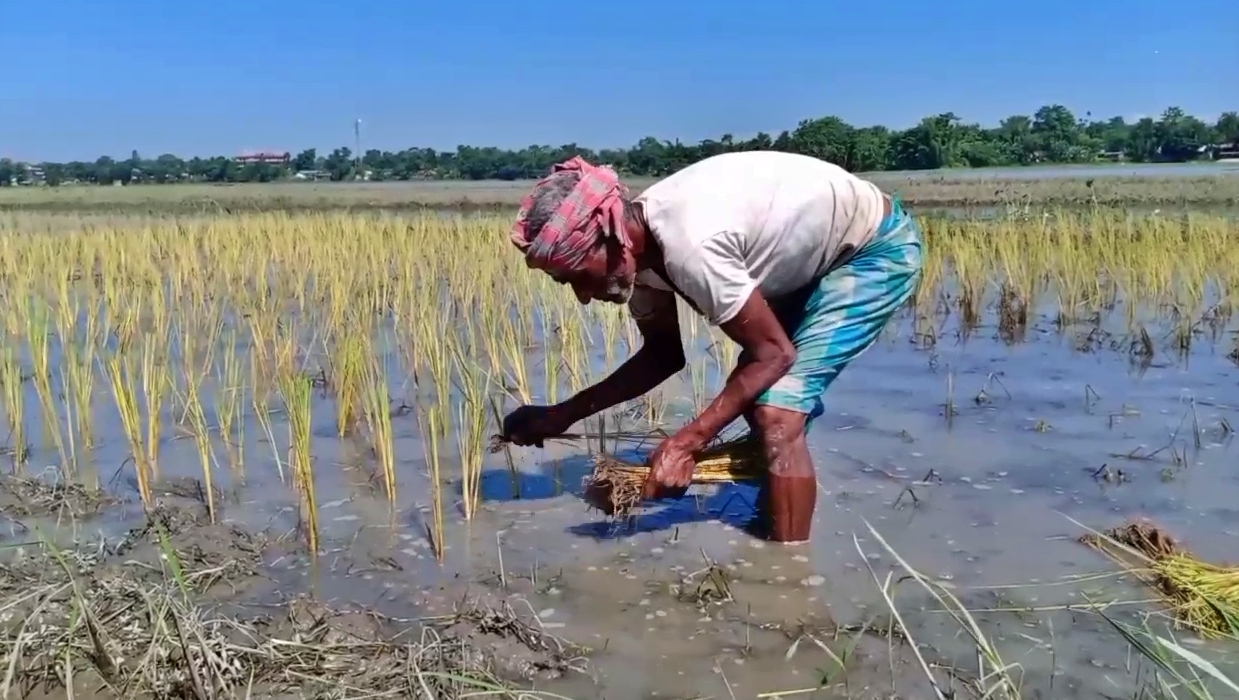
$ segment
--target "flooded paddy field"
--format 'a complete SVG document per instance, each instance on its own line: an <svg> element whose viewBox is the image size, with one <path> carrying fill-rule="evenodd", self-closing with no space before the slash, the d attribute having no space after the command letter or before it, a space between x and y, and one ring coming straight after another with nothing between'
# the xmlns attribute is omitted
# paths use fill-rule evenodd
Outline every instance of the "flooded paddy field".
<svg viewBox="0 0 1239 700"><path fill-rule="evenodd" d="M459 210L468 212L515 208L532 183L520 181L402 181L392 182L224 184L187 184L119 187L75 186L28 188L0 188L0 212L100 213L197 215L265 211L377 211L408 212L425 208ZM1007 208L1056 206L1239 207L1239 168L1230 163L1186 165L1122 165L1087 167L1041 167L868 173L867 177L887 191L898 193L915 210L988 207ZM635 178L627 182L635 193L645 188L655 180Z"/></svg>
<svg viewBox="0 0 1239 700"><path fill-rule="evenodd" d="M1233 560L1239 518L1233 433L1239 401L1231 295L1239 268L1233 220L1213 215L1165 216L1101 209L1084 214L994 220L924 219L929 257L919 293L877 344L839 377L809 435L818 471L818 513L809 545L780 548L742 533L755 493L746 485L695 487L683 501L650 503L620 523L586 507L580 485L599 449L635 458L653 446L635 436L673 429L714 396L738 349L687 313L680 317L691 365L649 396L572 428L589 438L490 452L497 417L520 403L560 401L620 364L640 342L620 306L579 306L568 291L529 271L507 244L504 216L265 214L85 223L65 218L52 233L23 228L0 237L3 347L0 363L7 474L0 482L0 692L5 697L214 697L923 698L1133 698L1193 696L1133 649L1109 620L1173 634L1159 598L1078 537L1149 517L1210 562ZM1234 643L1177 631L1174 638L1233 678Z"/></svg>

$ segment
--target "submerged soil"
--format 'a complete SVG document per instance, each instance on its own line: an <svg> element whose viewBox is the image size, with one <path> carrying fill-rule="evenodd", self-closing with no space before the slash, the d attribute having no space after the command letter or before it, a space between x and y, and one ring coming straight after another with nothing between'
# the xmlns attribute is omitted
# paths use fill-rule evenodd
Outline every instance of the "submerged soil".
<svg viewBox="0 0 1239 700"><path fill-rule="evenodd" d="M13 546L0 564L0 644L11 670L4 697L286 697L457 697L470 692L534 685L585 671L587 650L563 641L538 625L535 613L511 594L465 583L439 587L402 602L416 617L396 617L355 601L325 600L281 584L272 576L281 561L306 558L294 541L267 533L252 533L230 522L210 523L203 505L170 499L117 540L79 541L71 549L44 541ZM31 490L27 484L8 478L3 487Z"/></svg>

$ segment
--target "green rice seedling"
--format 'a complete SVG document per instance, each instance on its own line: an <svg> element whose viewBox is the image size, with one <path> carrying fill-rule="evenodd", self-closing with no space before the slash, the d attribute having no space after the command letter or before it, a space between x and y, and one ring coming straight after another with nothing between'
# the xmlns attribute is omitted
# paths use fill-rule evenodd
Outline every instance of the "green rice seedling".
<svg viewBox="0 0 1239 700"><path fill-rule="evenodd" d="M571 392L578 392L589 384L590 377L590 370L588 360L588 352L581 324L578 319L569 318L561 302L556 308L559 313L557 321L562 361L569 377ZM548 354L547 361L551 361Z"/></svg>
<svg viewBox="0 0 1239 700"><path fill-rule="evenodd" d="M511 305L496 297L482 304L479 310L481 328L479 334L485 356L489 359L490 372L492 377L504 379L508 392L515 391L523 396L528 390L523 347L509 348L509 343L517 342L517 330L511 316L516 312ZM510 371L507 365L509 359L515 363Z"/></svg>
<svg viewBox="0 0 1239 700"><path fill-rule="evenodd" d="M157 479L160 473L159 462L162 432L162 413L167 395L171 387L171 376L168 364L168 337L166 327L143 336L141 350L141 382L146 418L146 446L148 453L147 460L154 475Z"/></svg>
<svg viewBox="0 0 1239 700"><path fill-rule="evenodd" d="M523 332L528 326L528 317L518 304L514 304L504 315L504 319L498 326L500 334L499 344L502 350L503 360L507 370L511 385L523 403L532 402L531 389L527 366L527 353L530 342L527 334Z"/></svg>
<svg viewBox="0 0 1239 700"><path fill-rule="evenodd" d="M427 466L431 492L432 523L428 529L428 537L437 560L442 561L446 551L443 499L442 488L443 479L440 460L440 452L441 436L445 433L446 425L441 413L441 408L435 404L428 404L418 414L419 430Z"/></svg>
<svg viewBox="0 0 1239 700"><path fill-rule="evenodd" d="M143 443L144 436L138 399L139 385L131 356L116 352L107 357L105 368L124 432L129 444L134 465L141 499L147 509L155 506L151 486L153 475L149 460L149 454Z"/></svg>
<svg viewBox="0 0 1239 700"><path fill-rule="evenodd" d="M1239 697L1239 678L1225 673L1214 663L1176 639L1173 634L1164 634L1154 629L1146 622L1139 626L1120 622L1106 612L1103 606L1094 604L1094 609L1139 655L1152 663L1158 672L1153 685L1157 688L1156 695L1147 695L1168 700L1177 700L1181 697L1197 700L1212 700L1219 697Z"/></svg>
<svg viewBox="0 0 1239 700"><path fill-rule="evenodd" d="M336 352L331 365L330 383L335 395L337 414L337 434L342 438L347 436L354 428L362 413L362 388L365 382L367 344L358 322L353 322L340 334L344 337L336 339Z"/></svg>
<svg viewBox="0 0 1239 700"><path fill-rule="evenodd" d="M62 355L61 384L64 389L64 399L71 451L76 459L79 441L83 451L88 455L94 447L94 432L92 402L94 387L95 350L100 328L98 303L94 301L83 302L69 291L67 280L60 283L58 313L56 322ZM78 319L85 316L85 327L78 333Z"/></svg>
<svg viewBox="0 0 1239 700"><path fill-rule="evenodd" d="M207 500L208 513L212 523L217 520L217 506L215 502L213 473L215 457L210 437L210 431L199 395L199 380L193 380L188 390L189 394L189 419L194 433L195 445L199 454Z"/></svg>
<svg viewBox="0 0 1239 700"><path fill-rule="evenodd" d="M373 447L383 474L386 493L390 503L394 505L396 501L397 483L395 469L394 434L392 422L388 374L380 358L375 358L369 365L364 377L364 398L363 411L368 425Z"/></svg>
<svg viewBox="0 0 1239 700"><path fill-rule="evenodd" d="M75 419L74 424L83 449L88 452L95 447L95 436L92 406L95 384L96 349L93 342L86 341L79 344L72 344L65 349L65 369L62 382L66 390L66 403L74 406Z"/></svg>
<svg viewBox="0 0 1239 700"><path fill-rule="evenodd" d="M418 332L418 337L426 341L421 344L420 357L425 366L430 388L434 390L434 399L440 410L440 418L449 415L450 391L452 378L451 367L451 350L447 347L449 343L436 340L442 337L442 328L447 327L447 321L441 308L428 309L421 317L423 319Z"/></svg>
<svg viewBox="0 0 1239 700"><path fill-rule="evenodd" d="M217 514L213 473L215 460L214 450L212 446L210 429L201 399L201 388L204 377L197 372L192 363L185 363L186 398L185 402L188 413L188 420L192 429L203 475L203 482L206 493L208 513L211 522L216 522ZM187 336L185 340L185 350L194 347L194 340Z"/></svg>
<svg viewBox="0 0 1239 700"><path fill-rule="evenodd" d="M520 498L522 493L522 487L520 473L516 468L514 459L511 452L511 446L506 442L501 443L501 449L504 454L509 473L513 497ZM491 405L493 418L497 427L502 425L502 416L500 412L500 404L491 396Z"/></svg>
<svg viewBox="0 0 1239 700"><path fill-rule="evenodd" d="M312 553L319 552L319 515L315 492L311 447L312 386L308 380L298 372L286 369L280 373L277 383L286 412L289 428L290 457L289 462L292 468L294 486L300 496L305 519L307 542Z"/></svg>
<svg viewBox="0 0 1239 700"><path fill-rule="evenodd" d="M238 478L243 478L244 450L244 422L241 409L244 389L240 359L236 347L237 338L235 330L229 330L224 341L226 345L217 369L216 384L218 388L215 400L220 433L224 443L231 470Z"/></svg>
<svg viewBox="0 0 1239 700"><path fill-rule="evenodd" d="M44 442L54 444L61 461L61 468L72 474L73 464L64 437L58 409L58 393L52 387L53 370L51 366L50 319L46 303L36 302L32 307L27 318L27 336L34 366L32 377L41 408Z"/></svg>
<svg viewBox="0 0 1239 700"><path fill-rule="evenodd" d="M458 345L453 345L456 361L457 376L459 380L461 399L457 404L457 420L456 431L458 452L461 462L463 509L466 520L471 520L476 512L480 502L481 475L491 432L488 428L487 409L487 397L490 386L489 377L464 356Z"/></svg>
<svg viewBox="0 0 1239 700"><path fill-rule="evenodd" d="M272 448L279 478L284 485L288 484L284 467L284 462L277 447L270 415L271 411L265 394L261 395L256 391L251 393L252 408L257 421ZM258 367L261 360L255 356L251 356L251 376L257 375L260 371Z"/></svg>

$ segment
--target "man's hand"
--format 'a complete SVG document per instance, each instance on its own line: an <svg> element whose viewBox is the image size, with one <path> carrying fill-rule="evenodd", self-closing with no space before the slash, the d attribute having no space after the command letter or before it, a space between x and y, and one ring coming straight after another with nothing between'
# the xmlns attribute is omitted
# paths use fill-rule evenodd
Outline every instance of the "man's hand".
<svg viewBox="0 0 1239 700"><path fill-rule="evenodd" d="M695 467L693 455L703 447L696 439L681 432L663 441L649 458L651 470L643 486L643 498L650 499L661 497L680 498L690 485Z"/></svg>
<svg viewBox="0 0 1239 700"><path fill-rule="evenodd" d="M503 419L502 430L503 439L520 446L534 445L542 448L544 440L562 435L575 421L561 409L555 406L524 405L514 410Z"/></svg>

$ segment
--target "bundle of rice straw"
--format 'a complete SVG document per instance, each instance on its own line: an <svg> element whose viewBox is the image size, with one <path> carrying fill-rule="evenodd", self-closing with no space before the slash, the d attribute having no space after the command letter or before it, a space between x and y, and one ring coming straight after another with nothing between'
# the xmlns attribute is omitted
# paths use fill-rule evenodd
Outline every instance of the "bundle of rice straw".
<svg viewBox="0 0 1239 700"><path fill-rule="evenodd" d="M1154 588L1166 598L1179 622L1207 639L1239 634L1239 568L1220 566L1201 561L1178 546L1173 538L1146 521L1138 521L1109 531L1102 536L1087 533L1080 540L1106 553Z"/></svg>
<svg viewBox="0 0 1239 700"><path fill-rule="evenodd" d="M594 458L594 471L582 481L586 501L609 516L622 517L629 515L642 501L642 488L651 468L643 463L626 462L606 453ZM764 476L767 468L760 444L755 436L747 434L738 438L709 447L695 455L696 466L692 480L694 484L727 483L760 481Z"/></svg>

